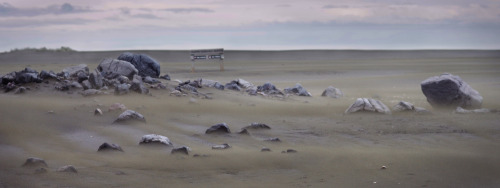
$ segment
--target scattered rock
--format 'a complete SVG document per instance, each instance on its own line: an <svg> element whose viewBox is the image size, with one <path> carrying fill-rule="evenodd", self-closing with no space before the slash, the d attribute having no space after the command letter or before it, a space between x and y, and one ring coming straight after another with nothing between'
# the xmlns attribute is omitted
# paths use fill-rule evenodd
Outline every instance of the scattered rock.
<svg viewBox="0 0 500 188"><path fill-rule="evenodd" d="M284 91L284 92L288 94L292 94L300 96L310 96L308 97L313 96L304 88L303 88L301 84L297 83L294 87L289 88L285 88Z"/></svg>
<svg viewBox="0 0 500 188"><path fill-rule="evenodd" d="M408 102L402 101L401 101L393 107L394 111L400 112L405 111L415 111L415 108L413 104Z"/></svg>
<svg viewBox="0 0 500 188"><path fill-rule="evenodd" d="M128 77L121 75L116 78L120 84L128 84L130 83L130 79Z"/></svg>
<svg viewBox="0 0 500 188"><path fill-rule="evenodd" d="M38 76L40 76L38 77L44 80L47 79L54 79L58 80L57 75L53 72L52 71L48 72L44 70L42 70L39 74Z"/></svg>
<svg viewBox="0 0 500 188"><path fill-rule="evenodd" d="M77 76L77 81L80 83L86 80L88 80L89 77L90 76L83 72L78 72L76 78Z"/></svg>
<svg viewBox="0 0 500 188"><path fill-rule="evenodd" d="M92 86L88 80L85 80L81 82L81 84L84 90L91 89L92 89Z"/></svg>
<svg viewBox="0 0 500 188"><path fill-rule="evenodd" d="M96 108L94 112L94 115L97 116L102 116L103 114L102 110L98 108Z"/></svg>
<svg viewBox="0 0 500 188"><path fill-rule="evenodd" d="M240 129L242 130L236 134L246 135L250 135L250 134L247 129L243 128L244 129Z"/></svg>
<svg viewBox="0 0 500 188"><path fill-rule="evenodd" d="M165 84L159 83L155 85L151 85L150 88L154 89L158 89L156 90L161 89L167 89L167 85Z"/></svg>
<svg viewBox="0 0 500 188"><path fill-rule="evenodd" d="M196 93L198 92L196 88L190 85L186 84L184 85L180 85L175 88L175 89L181 91L179 92L190 93Z"/></svg>
<svg viewBox="0 0 500 188"><path fill-rule="evenodd" d="M490 113L491 112L490 110L485 108L470 110L464 109L461 107L457 107L455 111L455 113L460 114L469 114L473 113L478 114Z"/></svg>
<svg viewBox="0 0 500 188"><path fill-rule="evenodd" d="M13 90L17 87L14 83L15 82L9 82L4 88L4 92L9 92Z"/></svg>
<svg viewBox="0 0 500 188"><path fill-rule="evenodd" d="M205 134L220 133L230 133L230 130L226 123L221 123L214 125L210 127L210 128L206 130Z"/></svg>
<svg viewBox="0 0 500 188"><path fill-rule="evenodd" d="M132 87L128 84L122 83L124 84L120 84L115 87L114 94L117 95L123 95L129 93L129 88Z"/></svg>
<svg viewBox="0 0 500 188"><path fill-rule="evenodd" d="M121 113L118 117L113 123L120 123L132 121L146 122L146 121L143 115L135 111L131 110L126 110L125 112Z"/></svg>
<svg viewBox="0 0 500 188"><path fill-rule="evenodd" d="M44 160L40 158L30 157L32 158L28 158L22 166L23 167L48 167L48 166Z"/></svg>
<svg viewBox="0 0 500 188"><path fill-rule="evenodd" d="M64 68L62 71L65 74L70 77L77 77L79 72L81 72L88 76L89 72L89 69L87 65L85 64L82 64L74 66Z"/></svg>
<svg viewBox="0 0 500 188"><path fill-rule="evenodd" d="M263 147L261 150L261 152L271 152L271 149L266 147Z"/></svg>
<svg viewBox="0 0 500 188"><path fill-rule="evenodd" d="M202 155L198 154L194 154L193 157L199 158L200 157L204 158L209 157L209 155L203 154Z"/></svg>
<svg viewBox="0 0 500 188"><path fill-rule="evenodd" d="M82 89L83 87L81 84L75 81L73 82L72 82L68 85L71 89L72 88Z"/></svg>
<svg viewBox="0 0 500 188"><path fill-rule="evenodd" d="M110 106L108 109L108 111L122 110L121 111L127 110L126 106L123 104L119 103L115 103L111 105Z"/></svg>
<svg viewBox="0 0 500 188"><path fill-rule="evenodd" d="M134 78L130 87L130 90L134 91L141 94L147 94L149 93L149 89L144 85L140 77L138 76L134 76Z"/></svg>
<svg viewBox="0 0 500 188"><path fill-rule="evenodd" d="M327 87L324 91L321 96L335 98L339 98L343 96L343 92L339 89L332 86L328 86L330 87Z"/></svg>
<svg viewBox="0 0 500 188"><path fill-rule="evenodd" d="M138 74L138 71L134 65L129 62L115 59L105 59L98 65L97 70L107 79L112 79L116 78L120 76L124 76L130 79L133 79L134 75Z"/></svg>
<svg viewBox="0 0 500 188"><path fill-rule="evenodd" d="M112 151L118 151L123 152L122 148L119 145L115 144L110 144L106 142L99 146L99 147L97 151L99 152Z"/></svg>
<svg viewBox="0 0 500 188"><path fill-rule="evenodd" d="M263 141L274 142L281 142L281 140L279 138L275 137L273 138L268 138Z"/></svg>
<svg viewBox="0 0 500 188"><path fill-rule="evenodd" d="M42 167L43 168L39 168L35 169L34 174L44 174L48 172L47 169Z"/></svg>
<svg viewBox="0 0 500 188"><path fill-rule="evenodd" d="M168 137L160 135L154 134L148 134L150 135L145 135L141 138L140 145L147 144L156 144L169 146L173 146L173 145L168 138Z"/></svg>
<svg viewBox="0 0 500 188"><path fill-rule="evenodd" d="M241 88L236 81L231 81L233 82L228 83L224 86L225 88L226 89L238 91L241 91Z"/></svg>
<svg viewBox="0 0 500 188"><path fill-rule="evenodd" d="M147 55L143 54L134 54L129 52L125 52L120 55L117 59L129 62L138 70L138 74L141 76L146 77L144 76L149 76L153 78L158 78L160 74L160 64L155 60Z"/></svg>
<svg viewBox="0 0 500 188"><path fill-rule="evenodd" d="M267 95L283 95L283 92L276 88L276 86L268 82L268 83L263 84L262 86L258 86L256 91L254 92L261 92Z"/></svg>
<svg viewBox="0 0 500 188"><path fill-rule="evenodd" d="M249 125L243 128L244 129L272 129L269 126L263 123L260 123L254 122Z"/></svg>
<svg viewBox="0 0 500 188"><path fill-rule="evenodd" d="M36 72L30 72L20 71L22 72L17 72L16 75L14 82L17 84L25 84L34 82L36 83L40 83L43 81L42 79L38 77L38 73Z"/></svg>
<svg viewBox="0 0 500 188"><path fill-rule="evenodd" d="M427 100L433 107L444 108L454 108L458 107L475 109L473 108L481 108L482 104L483 97L475 90L471 87L458 76L453 75L448 73L444 73L443 75L431 77L425 80L421 83L421 87L422 91L427 98Z"/></svg>
<svg viewBox="0 0 500 188"><path fill-rule="evenodd" d="M57 172L63 172L74 173L78 173L77 169L74 166L70 165L65 165L67 166L63 166L57 169Z"/></svg>
<svg viewBox="0 0 500 188"><path fill-rule="evenodd" d="M170 82L171 79L169 75L167 74L166 73L165 75L158 77L162 79L169 80Z"/></svg>
<svg viewBox="0 0 500 188"><path fill-rule="evenodd" d="M286 151L282 151L282 153L296 153L299 152L293 149L287 149Z"/></svg>
<svg viewBox="0 0 500 188"><path fill-rule="evenodd" d="M158 80L150 77L151 76L145 76L147 77L143 78L143 82L150 84L153 84L160 83L162 82Z"/></svg>
<svg viewBox="0 0 500 188"><path fill-rule="evenodd" d="M102 88L104 84L103 83L103 76L96 70L90 74L88 78L88 80L90 83L92 87L92 88L96 89L100 89Z"/></svg>
<svg viewBox="0 0 500 188"><path fill-rule="evenodd" d="M360 111L375 112L387 114L390 114L391 112L389 108L386 105L379 101L375 99L359 98L344 112L347 114Z"/></svg>
<svg viewBox="0 0 500 188"><path fill-rule="evenodd" d="M99 90L93 89L86 89L88 90L81 91L78 93L86 97L89 96L98 95L105 94L109 94L107 93Z"/></svg>
<svg viewBox="0 0 500 188"><path fill-rule="evenodd" d="M232 147L228 144L226 143L223 144L219 145L216 145L212 146L212 149L219 150L228 149Z"/></svg>
<svg viewBox="0 0 500 188"><path fill-rule="evenodd" d="M186 95L181 92L182 91L177 90L175 90L169 93L171 94L169 94L170 96L174 95L178 97L183 96L184 96Z"/></svg>
<svg viewBox="0 0 500 188"><path fill-rule="evenodd" d="M182 147L172 149L171 152L171 154L180 154L189 155L189 151L191 151L191 149L190 148L186 146L182 146Z"/></svg>
<svg viewBox="0 0 500 188"><path fill-rule="evenodd" d="M215 88L220 90L224 90L224 85L223 85L216 81L205 79L203 79L202 82L202 86L206 87L210 87Z"/></svg>
<svg viewBox="0 0 500 188"><path fill-rule="evenodd" d="M385 166L381 166L382 171L383 170L387 169L387 167Z"/></svg>

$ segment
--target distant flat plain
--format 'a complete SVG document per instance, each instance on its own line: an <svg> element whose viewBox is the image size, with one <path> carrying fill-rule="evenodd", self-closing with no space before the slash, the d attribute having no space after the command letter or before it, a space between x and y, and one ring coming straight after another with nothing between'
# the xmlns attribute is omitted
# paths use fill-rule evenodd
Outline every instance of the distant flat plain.
<svg viewBox="0 0 500 188"><path fill-rule="evenodd" d="M225 51L224 73L216 62L196 62L196 73L190 73L189 51L145 51L131 51L147 54L160 62L162 75L168 73L173 80L191 80L199 78L216 80L224 84L240 77L258 86L270 81L281 89L301 83L314 97L291 96L284 99L249 95L243 92L205 88L199 91L212 94L212 100L198 98L169 96L169 91L151 89L151 96L132 93L124 96L106 95L88 97L57 91L42 84L29 84L30 89L26 94L0 93L0 187L498 187L500 180L500 114L455 114L450 110L433 110L420 90L420 82L429 77L447 72L459 76L483 95L483 108L500 109L500 50L411 50L407 51L333 50L259 51ZM0 53L0 75L30 67L36 70L52 70L59 73L64 67L85 63L92 70L105 58L115 58L124 51L86 52L20 52ZM377 98L390 107L403 100L432 111L430 115L394 112L390 115L366 114L342 114L359 97ZM151 133L165 135L177 146L189 146L192 150L190 156L170 155L170 148L151 148L137 145L142 135ZM107 112L108 107L119 102L145 115L147 124L117 125L111 124L120 112ZM39 157L45 159L49 165L47 174L34 174L32 169L20 168L27 157ZM225 121L233 133L228 135L205 135L204 131L210 126ZM271 126L271 130L250 131L250 136L234 134L252 122L262 122ZM104 142L119 144L125 153L96 153L97 148ZM338 99L321 97L322 90L331 85L342 90L345 96ZM71 164L79 170L78 174L55 173L58 167ZM211 150L212 144L232 144L232 149L220 151ZM94 108L103 108L104 116L93 116ZM278 136L282 143L271 143L263 140ZM281 150L294 149L299 153L281 154ZM192 154L206 154L210 157L194 158ZM261 147L269 147L273 152L260 152ZM162 80L172 87L177 82Z"/></svg>

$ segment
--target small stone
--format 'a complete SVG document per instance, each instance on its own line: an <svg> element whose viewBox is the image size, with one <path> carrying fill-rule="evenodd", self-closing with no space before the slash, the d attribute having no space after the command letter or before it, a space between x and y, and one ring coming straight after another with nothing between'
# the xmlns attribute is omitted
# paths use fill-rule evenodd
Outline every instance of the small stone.
<svg viewBox="0 0 500 188"><path fill-rule="evenodd" d="M25 167L48 167L48 166L44 160L40 158L30 157L32 158L28 158L22 166Z"/></svg>
<svg viewBox="0 0 500 188"><path fill-rule="evenodd" d="M212 149L219 150L228 149L232 147L228 144L226 143L223 144L219 145L216 145L212 146Z"/></svg>
<svg viewBox="0 0 500 188"><path fill-rule="evenodd" d="M387 169L387 167L385 166L381 166L382 171L383 170Z"/></svg>
<svg viewBox="0 0 500 188"><path fill-rule="evenodd" d="M263 147L261 150L261 152L271 152L271 149L266 147Z"/></svg>
<svg viewBox="0 0 500 188"><path fill-rule="evenodd" d="M195 154L192 156L197 158L200 157L206 158L204 157L209 157L209 155L203 154L199 155L201 154Z"/></svg>
<svg viewBox="0 0 500 188"><path fill-rule="evenodd" d="M191 149L190 148L186 146L182 146L182 147L172 149L171 154L180 154L189 155L189 151L191 151Z"/></svg>
<svg viewBox="0 0 500 188"><path fill-rule="evenodd" d="M67 166L63 166L57 169L57 172L66 172L71 173L75 173L79 172L77 170L74 166L70 165L65 165Z"/></svg>
<svg viewBox="0 0 500 188"><path fill-rule="evenodd" d="M278 138L277 137L273 138L268 138L263 141L274 142L280 142L282 141Z"/></svg>
<svg viewBox="0 0 500 188"><path fill-rule="evenodd" d="M102 116L103 114L102 110L98 108L96 108L94 112L94 115L98 116Z"/></svg>
<svg viewBox="0 0 500 188"><path fill-rule="evenodd" d="M282 151L282 153L297 153L297 151L293 149L287 149L286 151Z"/></svg>
<svg viewBox="0 0 500 188"><path fill-rule="evenodd" d="M123 152L123 150L119 145L113 144L106 143L106 142L99 146L99 147L97 151L99 152L108 151L119 151Z"/></svg>
<svg viewBox="0 0 500 188"><path fill-rule="evenodd" d="M260 123L254 122L252 123L248 126L244 127L244 129L272 129L269 126L263 123Z"/></svg>
<svg viewBox="0 0 500 188"><path fill-rule="evenodd" d="M168 139L168 137L160 135L154 134L148 134L150 135L145 135L141 138L140 145L147 144L157 144L169 146L173 146L172 142Z"/></svg>
<svg viewBox="0 0 500 188"><path fill-rule="evenodd" d="M113 123L118 123L134 121L143 122L145 123L146 121L143 115L135 111L131 110L126 110L125 112L121 113L118 117Z"/></svg>
<svg viewBox="0 0 500 188"><path fill-rule="evenodd" d="M206 130L205 134L220 133L230 133L230 130L226 123L221 123L214 125L210 127L210 128Z"/></svg>
<svg viewBox="0 0 500 188"><path fill-rule="evenodd" d="M159 78L167 80L171 80L170 76L167 74L164 75L159 77Z"/></svg>

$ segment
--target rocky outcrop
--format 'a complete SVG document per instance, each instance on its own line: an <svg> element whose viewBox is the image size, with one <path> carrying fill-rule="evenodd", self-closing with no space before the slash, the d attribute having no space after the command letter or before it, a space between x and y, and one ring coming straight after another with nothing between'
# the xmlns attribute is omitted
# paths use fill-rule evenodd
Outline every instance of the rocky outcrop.
<svg viewBox="0 0 500 188"><path fill-rule="evenodd" d="M119 145L115 144L110 144L106 142L99 146L99 147L97 151L99 152L114 151L118 151L123 152L123 150Z"/></svg>
<svg viewBox="0 0 500 188"><path fill-rule="evenodd" d="M142 122L146 122L146 121L143 115L135 111L131 110L126 110L118 116L118 118L112 123L122 123L135 121Z"/></svg>
<svg viewBox="0 0 500 188"><path fill-rule="evenodd" d="M299 96L308 96L308 97L312 96L311 93L310 93L304 88L303 87L301 84L297 83L294 87L286 88L285 87L284 92L287 94L291 94Z"/></svg>
<svg viewBox="0 0 500 188"><path fill-rule="evenodd" d="M214 125L207 129L205 133L207 134L220 133L230 133L230 130L227 124L225 123L221 123Z"/></svg>
<svg viewBox="0 0 500 188"><path fill-rule="evenodd" d="M380 101L375 99L362 98L358 98L345 112L345 114L362 111L370 112L374 112L386 114L390 114L391 112L389 108L384 104Z"/></svg>
<svg viewBox="0 0 500 188"><path fill-rule="evenodd" d="M343 96L343 92L339 89L332 86L328 86L330 87L327 87L324 91L321 96L335 98L339 98Z"/></svg>
<svg viewBox="0 0 500 188"><path fill-rule="evenodd" d="M425 80L421 84L421 88L423 93L426 97L428 102L434 107L441 108L454 108L458 107L475 109L476 108L481 108L483 99L482 96L459 77L448 73L444 73L443 75L431 77Z"/></svg>
<svg viewBox="0 0 500 188"><path fill-rule="evenodd" d="M87 65L86 64L82 64L78 65L64 68L62 71L62 73L63 73L69 77L77 77L79 72L85 73L83 74L88 75L89 73L89 69Z"/></svg>
<svg viewBox="0 0 500 188"><path fill-rule="evenodd" d="M117 59L129 62L138 70L138 74L143 77L148 76L152 77L153 78L158 78L160 74L160 64L154 59L144 54L134 54L129 52L125 52L120 55Z"/></svg>
<svg viewBox="0 0 500 188"><path fill-rule="evenodd" d="M257 86L257 91L256 89L255 94L259 93L259 92L264 94L267 95L283 95L283 92L278 89L277 88L274 84L268 82L260 86Z"/></svg>
<svg viewBox="0 0 500 188"><path fill-rule="evenodd" d="M160 135L154 134L143 135L139 143L141 145L152 145L150 144L156 145L173 146L172 142L168 139L168 137Z"/></svg>
<svg viewBox="0 0 500 188"><path fill-rule="evenodd" d="M120 76L124 76L130 79L133 79L134 75L138 74L138 71L130 62L113 59L105 59L98 65L97 70L107 79L112 79L116 78Z"/></svg>
<svg viewBox="0 0 500 188"><path fill-rule="evenodd" d="M90 74L88 78L90 84L93 89L100 89L102 88L104 84L103 83L103 76L96 70Z"/></svg>
<svg viewBox="0 0 500 188"><path fill-rule="evenodd" d="M249 125L243 128L244 129L272 129L269 126L263 123L260 123L254 122Z"/></svg>

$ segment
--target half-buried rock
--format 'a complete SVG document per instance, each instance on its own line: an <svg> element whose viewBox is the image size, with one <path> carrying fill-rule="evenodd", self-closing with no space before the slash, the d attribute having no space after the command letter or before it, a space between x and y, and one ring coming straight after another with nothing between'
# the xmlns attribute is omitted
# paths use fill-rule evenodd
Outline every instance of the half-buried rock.
<svg viewBox="0 0 500 188"><path fill-rule="evenodd" d="M224 144L218 145L216 145L212 146L212 149L216 150L220 150L232 148L231 147L229 144L225 143Z"/></svg>
<svg viewBox="0 0 500 188"><path fill-rule="evenodd" d="M139 144L142 145L160 145L169 146L173 146L173 145L169 139L165 136L154 134L150 134L148 135L144 135L141 139Z"/></svg>
<svg viewBox="0 0 500 188"><path fill-rule="evenodd" d="M481 108L483 98L479 93L471 87L458 76L453 75L448 73L444 73L443 75L431 77L425 80L421 84L421 88L423 93L426 97L428 102L434 107L443 108L451 108L453 109L457 107L477 109L477 108Z"/></svg>
<svg viewBox="0 0 500 188"><path fill-rule="evenodd" d="M119 145L115 144L110 144L106 142L99 146L99 147L97 151L99 152L114 151L118 151L123 152L122 148Z"/></svg>
<svg viewBox="0 0 500 188"><path fill-rule="evenodd" d="M350 113L363 111L368 112L376 112L386 114L390 114L391 112L389 108L384 104L380 101L373 99L363 98L359 98L345 111L345 115Z"/></svg>
<svg viewBox="0 0 500 188"><path fill-rule="evenodd" d="M143 122L145 123L146 121L143 115L139 113L132 110L126 110L118 116L118 118L112 123L119 123L136 122Z"/></svg>
<svg viewBox="0 0 500 188"><path fill-rule="evenodd" d="M40 158L30 157L32 158L28 158L22 166L23 167L46 167L48 166L44 160Z"/></svg>
<svg viewBox="0 0 500 188"><path fill-rule="evenodd" d="M78 172L76 168L74 166L70 165L65 165L67 166L63 166L57 169L56 171L59 172L76 173Z"/></svg>
<svg viewBox="0 0 500 188"><path fill-rule="evenodd" d="M249 125L243 128L244 129L272 129L269 126L263 123L260 123L254 122Z"/></svg>
<svg viewBox="0 0 500 188"><path fill-rule="evenodd" d="M186 146L182 146L182 147L172 149L171 154L180 154L189 155L189 151L191 150L190 148Z"/></svg>
<svg viewBox="0 0 500 188"><path fill-rule="evenodd" d="M205 133L208 134L212 134L217 133L222 134L226 133L230 133L230 130L226 123L220 123L212 126L208 129L207 129Z"/></svg>
<svg viewBox="0 0 500 188"><path fill-rule="evenodd" d="M414 112L422 114L425 114L430 113L429 111L424 108L420 107L416 107L411 103L405 101L401 101L393 107L393 110L397 112Z"/></svg>

